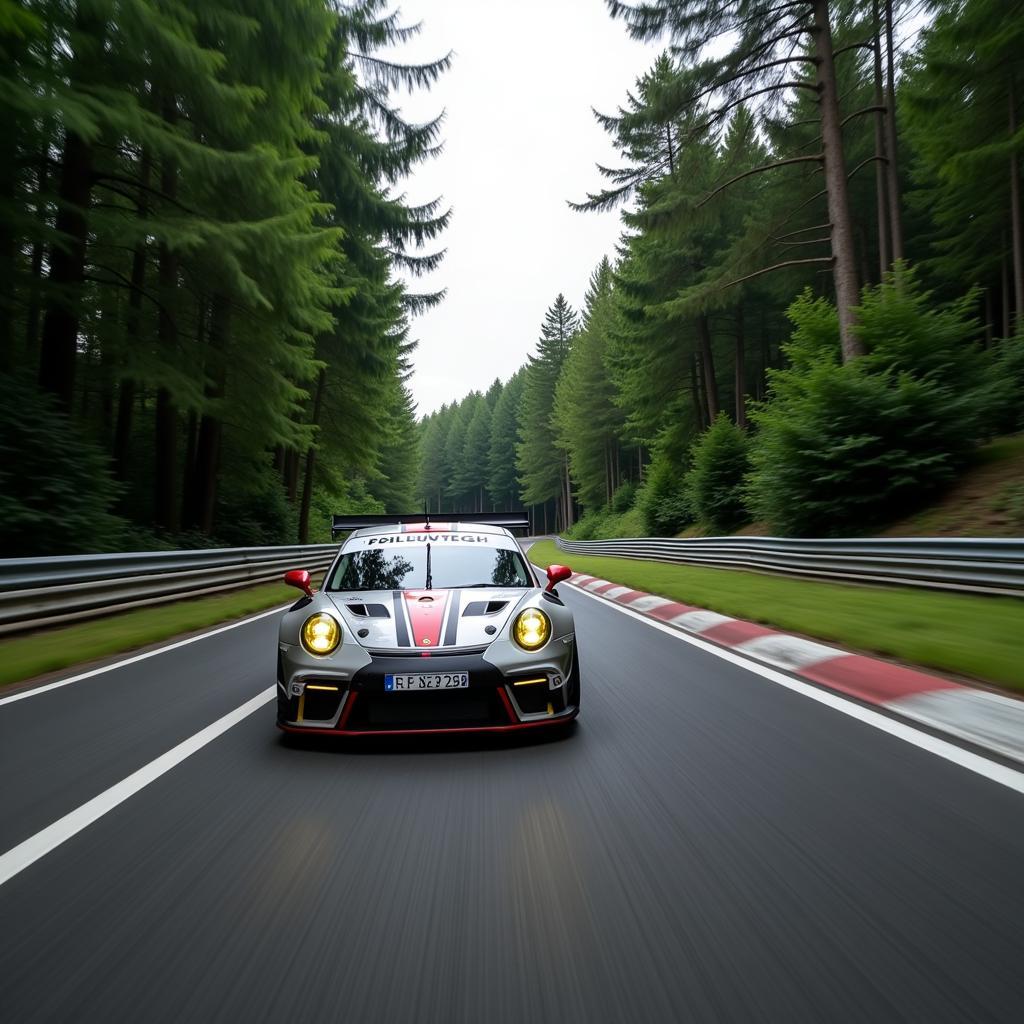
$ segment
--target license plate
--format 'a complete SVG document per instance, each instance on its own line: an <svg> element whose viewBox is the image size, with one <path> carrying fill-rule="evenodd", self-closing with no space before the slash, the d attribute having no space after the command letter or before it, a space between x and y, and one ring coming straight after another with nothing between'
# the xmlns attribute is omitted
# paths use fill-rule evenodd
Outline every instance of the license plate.
<svg viewBox="0 0 1024 1024"><path fill-rule="evenodd" d="M446 690L464 688L469 688L469 674L464 672L454 673L385 674L385 692L402 692L420 690Z"/></svg>

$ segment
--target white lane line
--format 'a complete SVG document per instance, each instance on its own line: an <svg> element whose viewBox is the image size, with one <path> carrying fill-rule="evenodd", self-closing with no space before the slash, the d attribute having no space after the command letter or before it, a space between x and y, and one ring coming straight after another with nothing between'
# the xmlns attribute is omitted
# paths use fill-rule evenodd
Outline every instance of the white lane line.
<svg viewBox="0 0 1024 1024"><path fill-rule="evenodd" d="M288 605L281 605L267 611L196 635L110 664L30 689L22 691L0 699L0 706L12 703L66 686L76 682L124 667L247 624L282 611Z"/></svg>
<svg viewBox="0 0 1024 1024"><path fill-rule="evenodd" d="M216 721L63 817L0 856L0 886L110 811L275 698L275 687L271 686L252 699Z"/></svg>
<svg viewBox="0 0 1024 1024"><path fill-rule="evenodd" d="M581 588L574 588L575 592L600 602L653 628L830 708L1019 793L1024 794L1024 773L981 756L874 710L846 700L831 692L808 684L692 635L687 634L632 610L627 606L606 600Z"/></svg>

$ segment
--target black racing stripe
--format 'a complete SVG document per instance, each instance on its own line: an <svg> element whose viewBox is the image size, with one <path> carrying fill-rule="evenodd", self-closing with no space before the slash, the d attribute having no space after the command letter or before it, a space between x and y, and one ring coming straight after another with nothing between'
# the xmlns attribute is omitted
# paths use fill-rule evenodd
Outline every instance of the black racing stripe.
<svg viewBox="0 0 1024 1024"><path fill-rule="evenodd" d="M396 642L399 647L405 646L409 646L410 642L409 633L407 627L404 608L402 607L403 597L401 591L393 591L393 598L396 623Z"/></svg>
<svg viewBox="0 0 1024 1024"><path fill-rule="evenodd" d="M460 601L460 591L456 590L452 592L448 616L443 639L443 646L449 646L454 645L456 641L459 611Z"/></svg>

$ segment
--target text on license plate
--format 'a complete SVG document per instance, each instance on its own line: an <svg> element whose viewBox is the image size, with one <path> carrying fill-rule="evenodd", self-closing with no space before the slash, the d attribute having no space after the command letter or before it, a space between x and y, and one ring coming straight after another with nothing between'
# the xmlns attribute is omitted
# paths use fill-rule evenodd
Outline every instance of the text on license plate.
<svg viewBox="0 0 1024 1024"><path fill-rule="evenodd" d="M385 690L388 692L422 690L467 688L469 684L469 674L464 672L453 673L431 673L385 674Z"/></svg>

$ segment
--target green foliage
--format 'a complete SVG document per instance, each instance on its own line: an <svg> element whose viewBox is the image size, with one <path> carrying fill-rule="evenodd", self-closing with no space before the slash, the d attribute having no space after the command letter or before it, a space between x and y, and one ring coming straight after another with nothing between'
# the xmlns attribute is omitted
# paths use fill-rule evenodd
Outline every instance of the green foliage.
<svg viewBox="0 0 1024 1024"><path fill-rule="evenodd" d="M0 552L2 558L117 550L124 534L124 522L110 512L119 490L110 475L109 462L100 448L71 429L48 395L40 394L26 379L0 374L0 521L3 525Z"/></svg>
<svg viewBox="0 0 1024 1024"><path fill-rule="evenodd" d="M413 498L417 460L415 411L406 384L410 371L409 316L439 300L439 294L414 295L397 279L396 268L417 274L436 266L441 254L428 250L449 219L438 200L412 207L392 186L438 150L441 118L413 125L392 104L395 87L427 88L448 65L449 57L424 65L404 65L378 56L414 36L380 0L338 4L325 0L135 0L129 3L0 0L0 121L10 158L0 162L0 369L40 368L40 388L53 394L77 436L90 437L109 457L120 486L119 511L131 518L130 543L292 543L306 529L315 488L355 479L379 503L404 509Z"/></svg>
<svg viewBox="0 0 1024 1024"><path fill-rule="evenodd" d="M296 511L288 502L268 462L259 475L253 475L250 468L244 476L239 476L237 487L225 487L222 491L217 508L218 536L225 546L271 546L292 543L296 533Z"/></svg>
<svg viewBox="0 0 1024 1024"><path fill-rule="evenodd" d="M610 506L611 512L617 515L622 515L631 509L635 503L638 489L636 484L632 481L626 481L619 486L614 492Z"/></svg>
<svg viewBox="0 0 1024 1024"><path fill-rule="evenodd" d="M994 433L1009 433L1024 430L1024 335L1019 335L1014 338L1000 342L989 367L987 385L985 391L990 399L988 424Z"/></svg>
<svg viewBox="0 0 1024 1024"><path fill-rule="evenodd" d="M954 396L943 386L898 372L876 373L860 362L840 365L824 360L804 371L778 371L771 376L772 400L754 409L753 417L758 429L749 488L750 505L755 517L768 520L774 529L786 535L825 536L865 533L889 519L914 511L951 481L971 450L971 442L947 409Z"/></svg>
<svg viewBox="0 0 1024 1024"><path fill-rule="evenodd" d="M528 504L543 503L558 496L562 475L563 452L559 449L553 418L556 387L564 364L580 328L579 317L560 293L545 315L535 357L531 355L526 368L518 431L517 464L524 501Z"/></svg>
<svg viewBox="0 0 1024 1024"><path fill-rule="evenodd" d="M722 412L694 445L691 454L692 466L685 479L684 485L692 512L697 520L717 533L730 533L749 518L744 502L744 479L749 469L749 445L747 435Z"/></svg>
<svg viewBox="0 0 1024 1024"><path fill-rule="evenodd" d="M517 498L519 490L516 472L515 448L518 438L518 427L523 389L525 385L525 369L520 369L505 385L495 405L492 420L487 466L488 470L487 486L492 502L500 509L510 510L519 504Z"/></svg>
<svg viewBox="0 0 1024 1024"><path fill-rule="evenodd" d="M638 492L636 505L642 516L646 534L653 536L674 536L692 521L692 514L685 486L685 476L674 459L665 451L659 451L655 456L649 468L643 486Z"/></svg>

